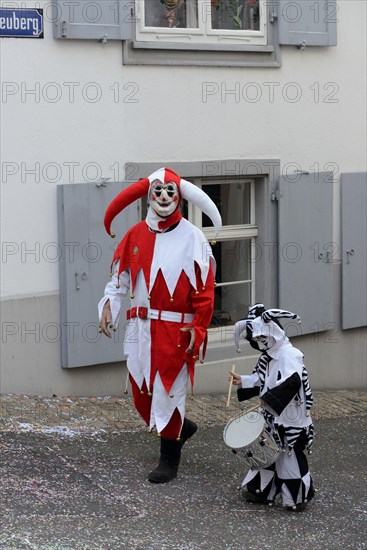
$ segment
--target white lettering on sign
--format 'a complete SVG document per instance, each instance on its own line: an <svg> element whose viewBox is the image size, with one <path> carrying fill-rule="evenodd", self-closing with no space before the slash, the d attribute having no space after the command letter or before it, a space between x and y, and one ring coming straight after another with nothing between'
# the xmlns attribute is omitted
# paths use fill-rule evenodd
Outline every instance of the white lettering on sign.
<svg viewBox="0 0 367 550"><path fill-rule="evenodd" d="M38 36L40 32L39 25L39 19L30 16L24 17L19 17L14 10L12 13L4 17L0 17L0 30L31 30L34 36Z"/></svg>

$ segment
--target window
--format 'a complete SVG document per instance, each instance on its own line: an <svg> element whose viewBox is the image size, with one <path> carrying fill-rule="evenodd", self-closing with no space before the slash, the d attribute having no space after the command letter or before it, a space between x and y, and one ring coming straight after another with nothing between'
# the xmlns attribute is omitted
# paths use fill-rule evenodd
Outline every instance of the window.
<svg viewBox="0 0 367 550"><path fill-rule="evenodd" d="M278 256L276 246L278 235L278 208L275 196L280 175L280 161L276 159L232 159L230 160L207 160L187 162L170 162L169 167L184 178L203 188L219 207L221 212L223 225L213 250L217 265L217 286L215 294L215 314L210 332L209 342L221 342L233 346L232 324L246 315L248 304L259 302L277 307L278 303ZM165 165L162 159L158 162L132 162L125 164L125 179L129 182L135 182ZM210 242L213 238L214 234L211 222L200 210L191 205L182 204L182 214L203 230ZM142 200L142 219L146 217L146 206Z"/></svg>
<svg viewBox="0 0 367 550"><path fill-rule="evenodd" d="M259 67L281 67L281 45L289 45L302 49L311 46L336 46L336 28L338 7L335 0L216 0L97 0L93 2L86 0L53 0L53 34L56 39L98 40L104 44L111 40L122 40L123 64L161 65Z"/></svg>
<svg viewBox="0 0 367 550"><path fill-rule="evenodd" d="M280 67L280 48L277 43L277 28L272 1L266 0L135 0L135 8L133 38L123 41L123 64L204 66L273 67Z"/></svg>
<svg viewBox="0 0 367 550"><path fill-rule="evenodd" d="M217 265L214 313L211 327L220 327L233 324L245 315L250 304L255 302L255 266L254 255L256 254L255 239L258 233L255 223L255 180L239 178L207 181L195 180L195 184L202 188L212 199L217 205L221 213L223 226L216 241L212 246ZM190 203L188 210L188 219L203 230L209 240L213 238L212 224L208 217Z"/></svg>
<svg viewBox="0 0 367 550"><path fill-rule="evenodd" d="M136 37L137 41L154 41L162 43L173 42L196 44L266 44L265 26L266 28L265 6L263 0L138 0L138 11Z"/></svg>
<svg viewBox="0 0 367 550"><path fill-rule="evenodd" d="M257 253L255 239L258 233L255 223L255 180L243 178L222 181L203 181L199 179L192 180L195 184L203 189L212 199L219 208L222 218L222 228L215 242L213 242L213 228L211 220L199 209L183 200L182 209L182 215L202 230L211 243L217 265L214 313L211 324L211 328L232 325L246 313L250 304L255 302L255 262ZM147 206L145 199L142 203L142 219L146 218Z"/></svg>

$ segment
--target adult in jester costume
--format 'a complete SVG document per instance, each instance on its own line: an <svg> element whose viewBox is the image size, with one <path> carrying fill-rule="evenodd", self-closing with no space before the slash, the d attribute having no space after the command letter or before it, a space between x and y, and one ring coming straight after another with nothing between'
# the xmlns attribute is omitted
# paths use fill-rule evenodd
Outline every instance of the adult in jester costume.
<svg viewBox="0 0 367 550"><path fill-rule="evenodd" d="M199 188L184 179L168 168L161 168L149 176L131 185L114 199L107 209L104 222L107 231L111 236L111 223L120 212L135 200L148 195L149 205L146 219L132 227L122 239L113 257L111 269L112 277L105 289L105 294L99 305L100 331L111 337L110 328L115 328L119 319L122 297L129 293L132 305L127 313L128 326L124 346L135 407L151 430L156 429L160 439L160 458L158 466L148 474L148 480L154 483L166 483L176 477L180 460L182 445L197 431L197 425L185 417L185 406L188 380L194 385L194 370L200 354L205 355L207 332L213 313L215 263L210 246L202 231L182 217L180 207L182 199L191 202L211 218L217 235L221 226L221 217L213 201Z"/></svg>

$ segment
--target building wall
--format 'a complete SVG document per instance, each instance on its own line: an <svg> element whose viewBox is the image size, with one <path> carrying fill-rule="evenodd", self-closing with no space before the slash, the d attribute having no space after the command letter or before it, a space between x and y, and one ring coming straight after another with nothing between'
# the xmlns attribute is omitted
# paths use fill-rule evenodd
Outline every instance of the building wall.
<svg viewBox="0 0 367 550"><path fill-rule="evenodd" d="M58 265L60 250L57 246L56 188L58 184L95 182L104 177L123 181L125 162L190 162L214 159L280 158L282 174L289 174L298 169L309 171L333 170L335 174L334 239L340 245L338 182L340 173L366 171L365 110L365 2L339 1L338 47L328 48L307 48L304 52L292 47L283 47L281 68L246 68L123 66L121 42L110 42L105 45L92 41L58 41L53 39L51 21L47 21L50 3L44 1L46 23L45 40L1 39L2 117L2 142L1 231L2 243L1 288L2 344L1 391L43 394L115 394L122 378L121 366L114 365L89 367L67 371L60 368L60 345L56 334L42 334L42 324L57 323L59 318L58 289ZM312 336L303 337L298 345L307 352L314 387L360 387L366 383L366 329L340 331L339 309L336 305L336 342L329 342L327 333L321 333L318 343ZM214 362L210 374L210 391L221 391L224 367ZM335 304L339 303L340 263L335 266ZM209 389L207 377L198 369L198 391ZM40 342L35 342L30 332L33 326L37 338L36 322L40 323ZM231 364L232 354L222 345L223 360ZM134 179L133 163L128 178ZM251 361L246 359L243 366L249 369Z"/></svg>
<svg viewBox="0 0 367 550"><path fill-rule="evenodd" d="M1 354L1 392L51 396L56 395L121 395L125 387L126 379L126 371L125 362L62 370L60 358L60 334L58 329L60 316L59 294L55 293L47 293L25 298L3 299L1 310L2 339ZM367 384L366 361L366 328L341 331L337 321L330 331L292 339L293 344L301 349L305 356L305 361L314 389L326 389L365 388ZM196 368L195 393L216 392L227 394L227 372L235 363L237 372L250 373L256 363L258 357L246 341L241 342L242 354L237 354L233 344L231 331L223 329L219 340L208 347L206 362ZM334 302L338 305L338 296Z"/></svg>

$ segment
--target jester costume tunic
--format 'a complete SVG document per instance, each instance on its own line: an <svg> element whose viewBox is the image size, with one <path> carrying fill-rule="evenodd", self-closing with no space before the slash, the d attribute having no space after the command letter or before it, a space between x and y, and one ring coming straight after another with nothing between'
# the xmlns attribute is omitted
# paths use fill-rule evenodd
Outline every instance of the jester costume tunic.
<svg viewBox="0 0 367 550"><path fill-rule="evenodd" d="M188 379L193 386L195 362L199 359L199 348L204 343L205 348L207 329L213 313L214 289L214 260L209 243L201 231L184 218L166 232L153 232L145 220L130 229L118 246L113 259L113 275L105 290L105 295L99 304L100 313L106 301L110 300L112 324L118 324L122 297L130 291L131 307L127 314L124 347L136 409L151 428L156 427L158 433L169 439L177 438L180 434L185 412L185 403ZM186 353L190 337L189 332L180 332L181 327L195 327L195 345L192 353Z"/></svg>

